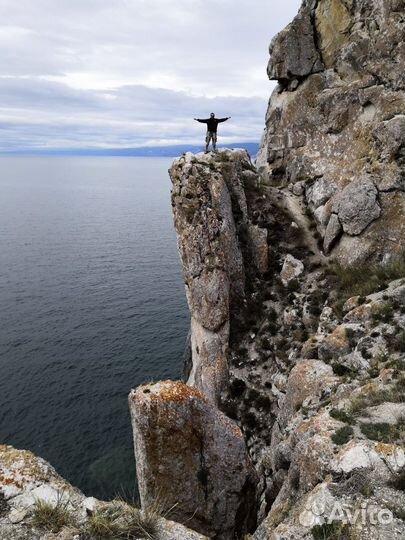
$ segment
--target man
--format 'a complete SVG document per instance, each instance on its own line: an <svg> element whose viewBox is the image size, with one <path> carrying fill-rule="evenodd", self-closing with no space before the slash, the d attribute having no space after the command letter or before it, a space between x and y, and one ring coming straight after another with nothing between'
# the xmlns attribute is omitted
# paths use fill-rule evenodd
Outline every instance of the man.
<svg viewBox="0 0 405 540"><path fill-rule="evenodd" d="M216 151L217 135L217 128L218 124L227 121L232 117L220 118L216 118L215 113L211 113L210 118L206 119L202 119L194 118L198 122L207 124L207 128L206 143L205 153L208 153L208 149L210 141L212 140L213 151Z"/></svg>

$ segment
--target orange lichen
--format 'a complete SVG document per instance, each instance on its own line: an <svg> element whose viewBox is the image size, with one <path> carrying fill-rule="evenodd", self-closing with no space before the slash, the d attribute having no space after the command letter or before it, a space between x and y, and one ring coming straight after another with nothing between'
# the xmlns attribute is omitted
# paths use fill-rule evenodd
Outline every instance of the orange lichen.
<svg viewBox="0 0 405 540"><path fill-rule="evenodd" d="M375 449L377 453L386 455L387 456L393 455L400 448L394 444L390 444L379 442Z"/></svg>
<svg viewBox="0 0 405 540"><path fill-rule="evenodd" d="M8 486L13 485L20 489L22 488L22 483L13 478L4 477L4 476L0 474L0 485Z"/></svg>
<svg viewBox="0 0 405 540"><path fill-rule="evenodd" d="M36 481L44 481L49 479L51 470L44 463L31 452L26 450L19 450L7 445L0 445L0 471L3 473L2 478L9 484L14 484L18 487L22 487L22 483L26 480L33 479ZM14 479L18 476L19 480Z"/></svg>
<svg viewBox="0 0 405 540"><path fill-rule="evenodd" d="M164 381L151 385L142 386L138 388L136 394L140 393L146 395L150 401L166 401L179 402L188 401L196 397L205 401L206 399L204 395L198 390L179 381Z"/></svg>

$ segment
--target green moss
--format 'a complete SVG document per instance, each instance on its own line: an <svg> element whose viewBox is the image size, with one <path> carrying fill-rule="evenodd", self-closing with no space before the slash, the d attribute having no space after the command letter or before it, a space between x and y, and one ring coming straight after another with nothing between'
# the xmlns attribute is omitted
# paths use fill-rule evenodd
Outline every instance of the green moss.
<svg viewBox="0 0 405 540"><path fill-rule="evenodd" d="M380 306L379 306L377 310L372 314L372 321L375 323L381 322L388 323L392 321L393 320L394 312L393 306L390 304L384 304Z"/></svg>
<svg viewBox="0 0 405 540"><path fill-rule="evenodd" d="M321 525L316 525L311 529L311 533L314 539L315 540L340 540L347 539L351 538L350 526L341 522L337 521L333 521L332 523L325 523Z"/></svg>
<svg viewBox="0 0 405 540"><path fill-rule="evenodd" d="M350 375L352 372L352 370L346 366L340 363L336 362L335 361L332 365L333 372L337 375L339 376L343 376Z"/></svg>
<svg viewBox="0 0 405 540"><path fill-rule="evenodd" d="M361 424L361 430L364 435L370 439L375 441L387 443L392 443L400 441L403 442L405 438L405 418L400 418L396 424L380 423L365 423Z"/></svg>
<svg viewBox="0 0 405 540"><path fill-rule="evenodd" d="M360 427L362 432L367 438L375 441L384 442L391 442L393 433L392 426L387 423L362 423Z"/></svg>
<svg viewBox="0 0 405 540"><path fill-rule="evenodd" d="M378 377L380 372L381 371L377 368L379 367L373 367L368 370L368 373L371 379L374 379Z"/></svg>
<svg viewBox="0 0 405 540"><path fill-rule="evenodd" d="M393 341L392 346L394 351L404 353L405 351L405 330L401 330L395 337Z"/></svg>
<svg viewBox="0 0 405 540"><path fill-rule="evenodd" d="M335 432L332 436L332 441L337 445L342 445L347 443L352 437L354 432L352 427L348 425L346 425Z"/></svg>
<svg viewBox="0 0 405 540"><path fill-rule="evenodd" d="M400 472L395 475L390 483L391 487L396 488L394 489L400 490L405 492L405 468L403 468Z"/></svg>
<svg viewBox="0 0 405 540"><path fill-rule="evenodd" d="M343 410L336 409L332 409L329 413L331 417L339 421L346 423L350 425L354 424L355 422L354 418Z"/></svg>
<svg viewBox="0 0 405 540"><path fill-rule="evenodd" d="M355 348L356 344L357 344L356 333L352 328L345 328L345 332L349 342L349 344L351 348Z"/></svg>

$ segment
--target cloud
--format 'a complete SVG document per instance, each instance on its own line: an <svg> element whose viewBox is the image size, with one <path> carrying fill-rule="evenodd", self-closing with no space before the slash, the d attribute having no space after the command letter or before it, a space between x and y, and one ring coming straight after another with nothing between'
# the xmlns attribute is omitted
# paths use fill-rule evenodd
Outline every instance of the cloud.
<svg viewBox="0 0 405 540"><path fill-rule="evenodd" d="M192 122L193 116L206 116L212 109L219 115L233 116L232 121L220 126L224 142L259 139L263 128L266 103L272 87L266 76L267 50L271 37L291 19L298 9L299 0L272 1L266 0L152 0L38 0L0 0L0 49L0 149L44 146L97 146L153 144L157 141L196 142L201 139L201 126Z"/></svg>

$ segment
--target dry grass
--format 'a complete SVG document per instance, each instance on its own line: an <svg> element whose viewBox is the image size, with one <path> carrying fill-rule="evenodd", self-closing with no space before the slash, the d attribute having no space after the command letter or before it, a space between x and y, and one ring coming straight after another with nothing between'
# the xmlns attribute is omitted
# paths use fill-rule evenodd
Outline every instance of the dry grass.
<svg viewBox="0 0 405 540"><path fill-rule="evenodd" d="M386 402L393 403L403 403L405 399L404 387L405 383L405 378L401 375L395 383L386 388L374 389L367 393L358 395L351 403L350 412L351 416L360 416L367 408L379 405Z"/></svg>
<svg viewBox="0 0 405 540"><path fill-rule="evenodd" d="M364 297L376 291L383 289L391 281L405 277L405 257L401 257L386 264L364 264L356 266L346 266L334 265L333 272L338 281L338 287L340 292L348 297L355 296L359 296Z"/></svg>
<svg viewBox="0 0 405 540"><path fill-rule="evenodd" d="M64 499L63 493L58 496L56 503L50 503L39 499L35 501L30 514L32 525L37 528L46 530L57 534L62 528L74 525L74 517L69 507L70 503L69 499Z"/></svg>
<svg viewBox="0 0 405 540"><path fill-rule="evenodd" d="M84 533L81 537L85 540L135 540L141 538L152 540L156 537L158 522L162 514L162 506L157 501L144 509L140 509L122 500L119 499L99 507L89 518Z"/></svg>
<svg viewBox="0 0 405 540"><path fill-rule="evenodd" d="M345 301L350 297L359 296L364 301L366 296L378 291L385 289L391 281L405 277L405 254L386 264L364 264L356 266L347 266L335 265L331 268L331 272L336 282L336 288L339 294L339 298L334 307L336 312L339 314Z"/></svg>

